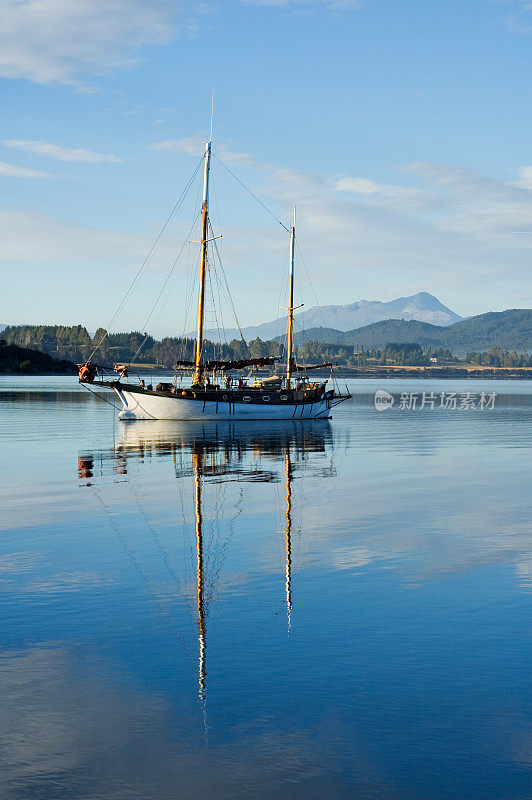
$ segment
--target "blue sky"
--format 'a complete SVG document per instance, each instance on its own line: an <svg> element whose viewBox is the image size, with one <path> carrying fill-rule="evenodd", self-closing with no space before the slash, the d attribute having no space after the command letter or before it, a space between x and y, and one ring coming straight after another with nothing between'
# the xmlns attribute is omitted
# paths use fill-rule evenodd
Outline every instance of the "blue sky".
<svg viewBox="0 0 532 800"><path fill-rule="evenodd" d="M531 127L532 5L518 0L435 1L381 0L339 1L285 0L188 3L163 0L42 0L30 3L0 0L5 22L0 35L0 70L3 108L0 144L0 264L3 286L0 322L80 322L92 329L109 320L196 165L209 124L211 87L215 86L214 151L281 219L288 219L294 202L298 209L298 240L321 304L395 298L427 289L462 316L530 305L530 264L532 260L532 176ZM286 264L287 241L282 229L214 162L213 226L223 234L222 260L243 325L275 318ZM195 186L146 270L138 288L116 322L115 329L142 328L198 208ZM191 307L183 314L195 252L188 245L163 296L164 308L149 321L154 334L190 331ZM301 261L301 295L307 305L315 305Z"/></svg>

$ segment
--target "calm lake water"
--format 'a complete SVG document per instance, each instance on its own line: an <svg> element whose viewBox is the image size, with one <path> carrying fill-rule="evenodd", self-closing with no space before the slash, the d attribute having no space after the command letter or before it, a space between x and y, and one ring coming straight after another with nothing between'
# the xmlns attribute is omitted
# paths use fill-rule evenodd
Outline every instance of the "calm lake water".
<svg viewBox="0 0 532 800"><path fill-rule="evenodd" d="M5 798L116 800L336 799L379 800L531 800L532 758L530 451L532 385L525 382L352 381L353 399L337 408L333 420L310 423L224 423L118 422L115 411L68 378L4 378L0 379L1 478L0 487L0 797ZM394 407L376 412L373 396L377 388L394 394ZM457 393L457 408L439 409L441 393ZM479 408L481 393L497 393L493 407ZM459 408L464 392L474 393L475 408ZM421 392L433 392L436 400L422 408Z"/></svg>

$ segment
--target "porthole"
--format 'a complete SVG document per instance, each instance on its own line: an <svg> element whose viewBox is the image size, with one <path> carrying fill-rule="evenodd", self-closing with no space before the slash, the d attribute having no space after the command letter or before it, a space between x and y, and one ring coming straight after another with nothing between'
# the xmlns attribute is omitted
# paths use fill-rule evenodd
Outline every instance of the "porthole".
<svg viewBox="0 0 532 800"><path fill-rule="evenodd" d="M270 398L269 396L263 396L263 398L262 398L264 402L269 402Z"/></svg>
<svg viewBox="0 0 532 800"><path fill-rule="evenodd" d="M286 401L288 399L287 396L288 395L281 395L280 398L282 401Z"/></svg>
<svg viewBox="0 0 532 800"><path fill-rule="evenodd" d="M223 398L224 401L227 400L227 394L226 396L224 393Z"/></svg>
<svg viewBox="0 0 532 800"><path fill-rule="evenodd" d="M251 399L251 397L249 396L244 396L243 399L244 402L249 402Z"/></svg>

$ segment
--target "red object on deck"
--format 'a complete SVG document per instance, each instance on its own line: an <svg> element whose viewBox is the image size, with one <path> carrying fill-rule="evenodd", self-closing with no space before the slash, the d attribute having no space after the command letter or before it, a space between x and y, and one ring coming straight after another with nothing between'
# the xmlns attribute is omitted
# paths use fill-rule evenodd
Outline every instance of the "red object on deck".
<svg viewBox="0 0 532 800"><path fill-rule="evenodd" d="M97 373L97 368L89 363L79 365L79 369L78 376L80 382L93 383Z"/></svg>

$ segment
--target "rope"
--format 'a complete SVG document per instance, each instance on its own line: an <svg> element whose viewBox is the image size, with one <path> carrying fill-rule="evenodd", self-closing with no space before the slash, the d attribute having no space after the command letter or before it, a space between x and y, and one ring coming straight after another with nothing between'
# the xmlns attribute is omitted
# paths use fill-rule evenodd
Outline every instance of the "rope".
<svg viewBox="0 0 532 800"><path fill-rule="evenodd" d="M224 289L217 271L216 266L213 261L212 267L212 271L214 275L217 292L217 298L220 311L220 316L221 324L219 324L217 320L219 342L220 360L222 357L223 345L227 338L223 313L222 298ZM216 307L214 304L214 313L217 321ZM213 291L213 299L214 297L214 289ZM223 339L221 338L223 333Z"/></svg>
<svg viewBox="0 0 532 800"><path fill-rule="evenodd" d="M109 330L126 302L138 281L148 261L155 249L175 213L184 200L190 188L203 161L203 157L198 163L193 173L181 195L174 206L142 264L125 294L115 313L108 324L104 334L98 343L94 348L88 360L90 362L92 358L109 334Z"/></svg>
<svg viewBox="0 0 532 800"><path fill-rule="evenodd" d="M214 271L216 278L216 271L213 264L213 268L211 271L211 264L207 258L207 269L206 273L208 286L210 292L212 303L212 310L214 321L218 334L220 355L221 355L221 335L220 326L218 320L215 297L212 282L212 277L211 272ZM216 342L213 342L213 355L215 361L216 359Z"/></svg>
<svg viewBox="0 0 532 800"><path fill-rule="evenodd" d="M198 265L199 253L192 263L191 254L191 247L189 246L187 258L187 272L185 292L184 314L182 335L180 342L180 360L184 360L188 355L186 336L188 324L188 318L191 312L198 270ZM199 205L198 201L196 205L198 209L197 214L199 214ZM191 353L191 358L194 356Z"/></svg>
<svg viewBox="0 0 532 800"><path fill-rule="evenodd" d="M83 384L84 388L91 392L93 394L99 399L102 400L110 405L116 410L120 410L120 407L116 406L115 404L108 400L104 397L98 394L92 390L87 385Z"/></svg>
<svg viewBox="0 0 532 800"><path fill-rule="evenodd" d="M227 279L219 251L211 224L209 219L209 228L213 237L213 241L214 247L218 260L224 281L228 299L242 340L244 341L243 333L232 297Z"/></svg>
<svg viewBox="0 0 532 800"><path fill-rule="evenodd" d="M282 221L278 219L272 211L260 200L226 164L222 161L218 157L215 153L212 153L213 156L231 175L261 206L278 224L280 224L287 233L290 233L290 231Z"/></svg>
<svg viewBox="0 0 532 800"><path fill-rule="evenodd" d="M180 347L180 360L194 358L194 345L193 340L196 333L192 333L192 348L189 353L187 341L191 338L186 336L188 324L188 319L192 311L199 272L199 250L195 251L195 255L191 259L192 247L192 242L190 242L187 255L187 263L186 267L187 271L185 291L184 313L182 333ZM196 199L194 206L196 215L196 219L200 214L202 209L202 188L199 182L198 185ZM199 231L198 235L193 237L197 240L202 236Z"/></svg>
<svg viewBox="0 0 532 800"><path fill-rule="evenodd" d="M188 232L185 240L169 272L146 320L143 327L146 331L149 322L175 268L187 243L197 221L197 216L193 224ZM147 333L139 346L136 352L128 364L132 365L149 337L149 333ZM160 314L164 307L164 303L160 310Z"/></svg>
<svg viewBox="0 0 532 800"><path fill-rule="evenodd" d="M296 237L296 246L301 259L304 266L309 283L317 306L319 310L322 320L324 329L327 327L325 319L322 308L319 303L315 289L311 279L309 270L306 263L302 252L297 239Z"/></svg>

